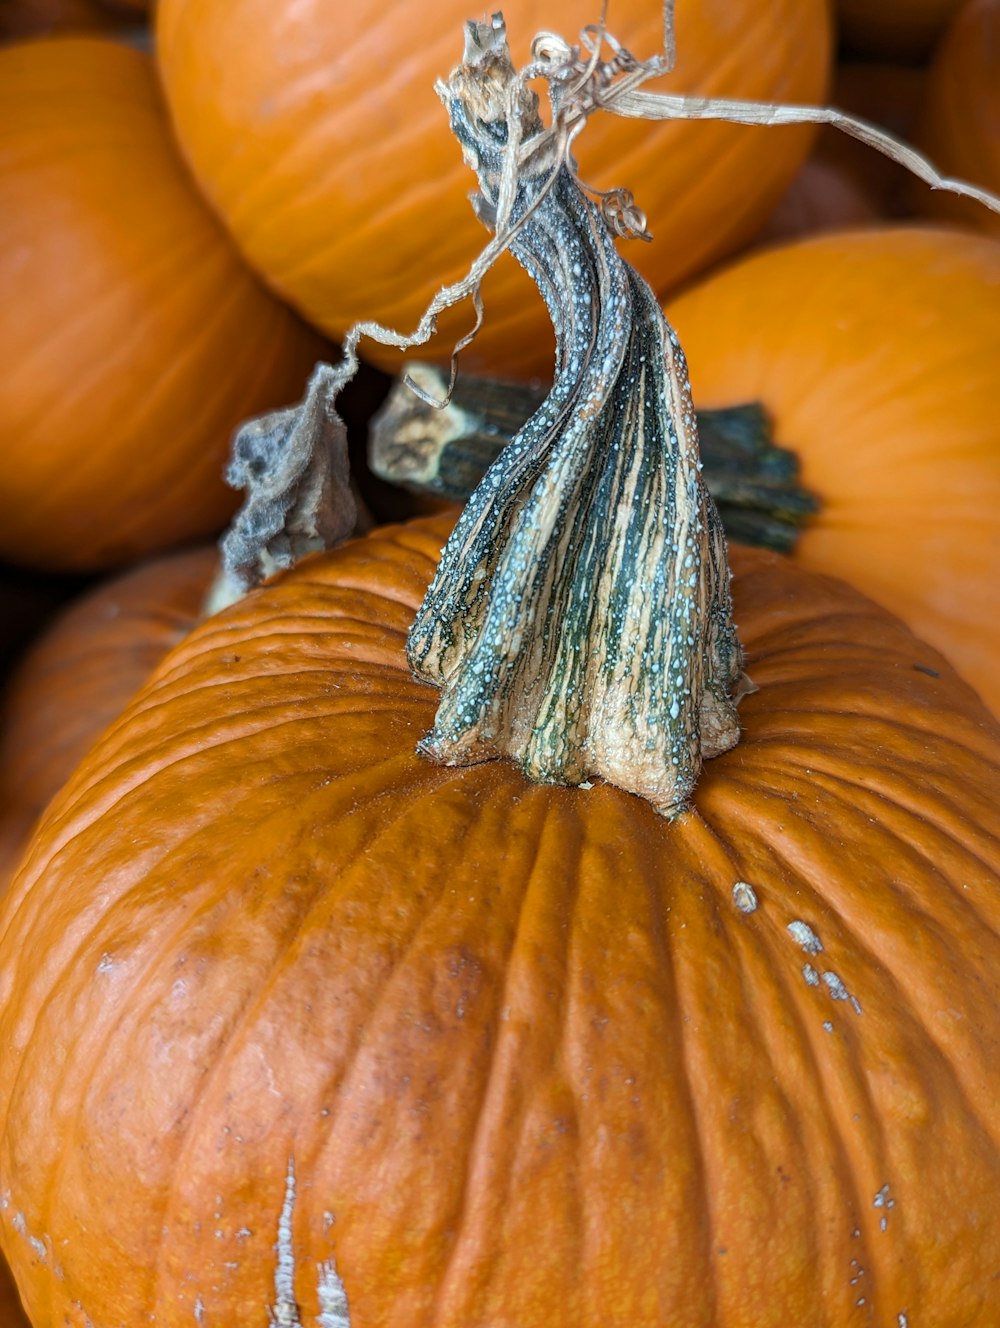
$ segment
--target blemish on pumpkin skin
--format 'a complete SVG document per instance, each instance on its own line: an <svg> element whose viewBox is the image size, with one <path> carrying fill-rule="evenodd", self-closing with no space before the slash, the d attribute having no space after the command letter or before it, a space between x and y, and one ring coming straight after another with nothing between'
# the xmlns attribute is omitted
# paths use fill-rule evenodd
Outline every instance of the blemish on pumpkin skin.
<svg viewBox="0 0 1000 1328"><path fill-rule="evenodd" d="M742 913L747 914L753 913L758 907L758 898L754 889L748 882L738 881L732 885L732 895L735 905Z"/></svg>
<svg viewBox="0 0 1000 1328"><path fill-rule="evenodd" d="M809 954L817 954L823 951L823 945L814 930L801 920L793 920L787 924L787 929L795 941Z"/></svg>
<svg viewBox="0 0 1000 1328"><path fill-rule="evenodd" d="M890 1196L890 1184L886 1183L875 1194L872 1201L873 1207L885 1210L880 1218L879 1226L881 1231L885 1232L888 1228L889 1211L895 1207L895 1199Z"/></svg>

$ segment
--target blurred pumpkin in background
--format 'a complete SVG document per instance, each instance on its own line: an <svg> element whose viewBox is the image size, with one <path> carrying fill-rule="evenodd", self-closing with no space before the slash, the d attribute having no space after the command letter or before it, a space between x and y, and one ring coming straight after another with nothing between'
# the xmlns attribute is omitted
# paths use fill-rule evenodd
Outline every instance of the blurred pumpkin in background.
<svg viewBox="0 0 1000 1328"><path fill-rule="evenodd" d="M454 34L469 16L466 0L439 0L434 6L348 5L320 0L281 5L269 0L161 0L157 12L158 59L177 134L194 174L250 263L316 325L335 337L360 318L373 318L408 333L440 284L461 277L488 237L466 201L474 179L463 162L433 87L455 64ZM661 293L746 241L755 233L809 149L811 130L750 128L717 123L653 124L597 115L574 145L582 179L597 187L628 186L647 215L655 243L630 246L629 256ZM677 71L649 89L799 102L825 99L830 55L830 26L826 0L704 0L677 7ZM462 364L510 374L551 374L554 342L545 312L527 276L505 255L484 284L487 321ZM581 25L598 14L574 0L513 0L502 7L517 64L527 59L533 34L547 28L575 43ZM661 6L648 0L611 0L608 29L640 58L654 54L662 44ZM442 320L438 354L472 324L467 306ZM399 365L398 355L367 343L364 352L377 362Z"/></svg>
<svg viewBox="0 0 1000 1328"><path fill-rule="evenodd" d="M150 58L109 39L65 37L8 46L0 51L0 385L0 558L44 568L91 570L131 562L152 551L210 534L224 524L236 501L221 479L231 431L246 416L299 396L303 379L324 348L322 340L261 286L199 196L174 146Z"/></svg>
<svg viewBox="0 0 1000 1328"><path fill-rule="evenodd" d="M60 612L28 650L10 678L0 705L0 890L1 894L35 820L101 732L117 715L161 659L197 621L201 604L219 559L215 545L161 557L95 587Z"/></svg>
<svg viewBox="0 0 1000 1328"><path fill-rule="evenodd" d="M916 136L918 144L946 174L970 181L1000 194L1000 0L970 0L960 9L934 56L927 81L927 88ZM915 207L927 217L959 223L1000 237L1000 215L973 201L942 191L921 190L911 183L909 189Z"/></svg>
<svg viewBox="0 0 1000 1328"><path fill-rule="evenodd" d="M996 408L996 377L1000 354L1000 245L988 238L944 229L895 228L819 236L749 256L671 302L666 310L686 350L696 405L701 409L760 399L772 419L775 441L800 455L802 484L820 498L822 509L803 529L793 556L810 568L843 577L903 618L913 630L941 650L1000 714L1000 415Z"/></svg>

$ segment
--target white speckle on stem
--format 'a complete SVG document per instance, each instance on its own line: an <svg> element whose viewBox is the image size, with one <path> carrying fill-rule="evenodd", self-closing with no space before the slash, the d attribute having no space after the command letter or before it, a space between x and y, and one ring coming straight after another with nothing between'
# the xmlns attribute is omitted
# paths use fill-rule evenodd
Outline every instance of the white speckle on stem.
<svg viewBox="0 0 1000 1328"><path fill-rule="evenodd" d="M758 899L755 891L749 883L742 881L736 881L732 887L732 897L737 908L744 914L750 914L758 908Z"/></svg>

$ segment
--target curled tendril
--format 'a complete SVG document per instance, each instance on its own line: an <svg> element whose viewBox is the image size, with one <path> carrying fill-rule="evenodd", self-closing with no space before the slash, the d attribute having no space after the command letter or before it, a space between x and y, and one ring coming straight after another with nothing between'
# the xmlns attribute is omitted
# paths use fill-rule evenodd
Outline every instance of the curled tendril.
<svg viewBox="0 0 1000 1328"><path fill-rule="evenodd" d="M607 226L615 236L626 239L637 238L648 241L653 237L647 230L647 218L643 210L636 205L631 191L622 187L601 193L597 195L602 216Z"/></svg>

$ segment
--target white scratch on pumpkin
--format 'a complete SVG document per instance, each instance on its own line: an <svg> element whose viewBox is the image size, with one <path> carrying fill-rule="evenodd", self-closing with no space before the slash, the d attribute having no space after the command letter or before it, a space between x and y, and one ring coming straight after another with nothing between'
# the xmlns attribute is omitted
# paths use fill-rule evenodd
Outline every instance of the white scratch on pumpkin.
<svg viewBox="0 0 1000 1328"><path fill-rule="evenodd" d="M335 1261L332 1257L318 1266L319 1324L320 1328L351 1328L349 1306L345 1288L337 1272Z"/></svg>
<svg viewBox="0 0 1000 1328"><path fill-rule="evenodd" d="M754 889L748 882L738 881L732 885L732 897L737 908L746 915L755 911L758 906L758 898Z"/></svg>
<svg viewBox="0 0 1000 1328"><path fill-rule="evenodd" d="M818 986L820 981L819 974L813 965L807 962L803 964L802 973L804 979L809 986Z"/></svg>
<svg viewBox="0 0 1000 1328"><path fill-rule="evenodd" d="M800 920L794 920L787 924L787 929L797 943L809 954L818 954L823 950L823 946L818 936L809 925Z"/></svg>
<svg viewBox="0 0 1000 1328"><path fill-rule="evenodd" d="M833 999L846 1001L850 1003L856 1014L860 1015L863 1011L860 1003L848 990L839 975L832 971L823 971L822 978Z"/></svg>
<svg viewBox="0 0 1000 1328"><path fill-rule="evenodd" d="M897 1317L898 1328L908 1328L908 1315L904 1312L900 1312Z"/></svg>
<svg viewBox="0 0 1000 1328"><path fill-rule="evenodd" d="M269 1311L270 1328L302 1328L294 1295L295 1263L293 1236L293 1223L295 1200L295 1178L294 1159L289 1157L284 1203L279 1218L277 1239L274 1247L277 1257L275 1273L275 1304Z"/></svg>

